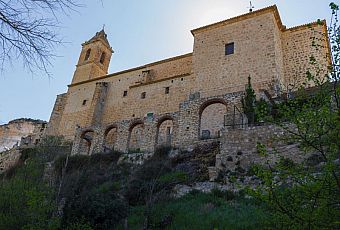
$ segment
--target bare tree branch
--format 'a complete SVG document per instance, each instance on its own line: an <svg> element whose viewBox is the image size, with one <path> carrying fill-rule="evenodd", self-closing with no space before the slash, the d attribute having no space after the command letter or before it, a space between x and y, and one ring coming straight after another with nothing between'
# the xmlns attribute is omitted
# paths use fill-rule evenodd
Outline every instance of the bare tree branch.
<svg viewBox="0 0 340 230"><path fill-rule="evenodd" d="M76 0L0 0L0 71L5 70L12 61L20 60L26 69L33 73L37 70L39 70L50 76L48 68L51 64L51 59L55 57L54 51L55 47L63 42L61 38L57 34L56 30L58 27L58 14L61 13L66 15L70 12L81 6Z"/></svg>

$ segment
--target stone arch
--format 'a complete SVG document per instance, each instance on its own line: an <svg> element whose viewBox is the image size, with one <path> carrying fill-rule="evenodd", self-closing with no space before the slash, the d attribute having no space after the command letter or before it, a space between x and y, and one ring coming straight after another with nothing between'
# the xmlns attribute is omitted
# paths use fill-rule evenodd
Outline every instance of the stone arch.
<svg viewBox="0 0 340 230"><path fill-rule="evenodd" d="M103 64L104 64L105 59L106 55L106 53L104 52L102 52L100 58L100 63Z"/></svg>
<svg viewBox="0 0 340 230"><path fill-rule="evenodd" d="M95 132L92 130L86 130L81 133L80 138L79 152L80 154L84 154L89 155L90 153L93 142Z"/></svg>
<svg viewBox="0 0 340 230"><path fill-rule="evenodd" d="M143 121L138 119L138 120L135 121L131 123L131 124L129 127L129 133L128 137L127 150L130 151L132 150L133 151L141 150L143 148L145 135L144 134L144 123Z"/></svg>
<svg viewBox="0 0 340 230"><path fill-rule="evenodd" d="M171 116L167 115L160 118L157 123L156 136L155 143L156 147L159 146L172 146L173 137L174 129L174 120Z"/></svg>
<svg viewBox="0 0 340 230"><path fill-rule="evenodd" d="M110 152L114 150L115 149L115 145L117 141L118 137L118 128L116 124L115 124L108 126L105 130L104 135L104 139L103 146L104 152Z"/></svg>
<svg viewBox="0 0 340 230"><path fill-rule="evenodd" d="M89 60L89 59L91 52L91 48L89 48L86 52L84 60L85 61Z"/></svg>
<svg viewBox="0 0 340 230"><path fill-rule="evenodd" d="M206 101L200 106L199 113L199 132L198 134L200 139L207 139L219 137L221 129L224 128L224 119L225 115L227 112L228 105L226 101L224 99L220 98L215 98Z"/></svg>

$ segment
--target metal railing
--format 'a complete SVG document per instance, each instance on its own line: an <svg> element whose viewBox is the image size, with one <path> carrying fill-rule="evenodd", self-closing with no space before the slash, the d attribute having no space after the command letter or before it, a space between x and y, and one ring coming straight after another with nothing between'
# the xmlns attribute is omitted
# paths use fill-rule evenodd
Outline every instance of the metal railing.
<svg viewBox="0 0 340 230"><path fill-rule="evenodd" d="M248 123L246 117L236 105L233 106L233 111L231 119L230 118L230 114L225 114L224 119L224 126L227 127L231 127L232 129L239 128L245 128Z"/></svg>

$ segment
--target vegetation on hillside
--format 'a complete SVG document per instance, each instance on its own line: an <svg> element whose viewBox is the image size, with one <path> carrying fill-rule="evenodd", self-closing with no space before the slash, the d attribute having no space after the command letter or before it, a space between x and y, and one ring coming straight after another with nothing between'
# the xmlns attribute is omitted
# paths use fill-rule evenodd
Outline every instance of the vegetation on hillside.
<svg viewBox="0 0 340 230"><path fill-rule="evenodd" d="M333 60L332 66L329 66L330 74L325 76L320 75L323 71L313 56L309 59L318 71L314 74L307 72L306 82L314 81L315 87L311 90L305 90L302 86L299 91L292 94L293 98L288 98L277 106L273 115L267 114L263 119L267 122L271 122L281 127L290 134L289 141L299 144L301 150L308 156L307 161L300 164L295 163L286 159L281 159L275 168L269 165L256 165L253 169L255 173L263 182L256 190L249 189L250 194L268 206L273 214L273 219L279 229L340 229L340 223L340 138L340 88L339 84L340 76L340 28L338 22L338 15L339 7L331 2L332 16L332 24L329 29ZM268 156L266 148L261 148L261 155ZM314 44L315 50L321 47Z"/></svg>
<svg viewBox="0 0 340 230"><path fill-rule="evenodd" d="M23 151L19 163L2 176L2 180L0 182L0 229L56 229L59 225L59 219L52 215L56 209L56 205L54 201L54 191L43 179L45 166L45 162L39 153L43 153L35 149L28 149Z"/></svg>
<svg viewBox="0 0 340 230"><path fill-rule="evenodd" d="M207 195L195 192L181 199L174 198L170 195L173 187L178 184L194 182L207 176L200 176L194 169L198 167L203 167L198 159L206 154L211 158L207 151L195 150L196 157L183 152L182 157L168 158L169 148L161 148L141 166L123 163L117 164L118 156L122 153L116 152L108 154L98 154L90 156L78 156L66 157L70 152L69 148L54 147L61 145L60 139L46 138L38 148L24 150L22 154L21 163L4 175L0 184L0 229L114 229L118 228L141 229L167 228L176 230L181 225L183 230L191 226L201 226L196 229L203 229L208 226L215 226L223 229L232 226L263 226L266 215L256 205L249 201L240 197L241 203L236 202L235 194L230 192L221 192L217 190ZM223 217L225 211L231 214L230 218L218 223L218 219ZM251 217L257 217L250 221L239 222L234 219L235 215L245 220ZM46 164L54 160L53 167L47 173ZM52 177L54 186L46 184ZM192 218L190 226L186 218ZM202 214L208 217L202 220ZM67 167L64 166L68 158ZM192 158L192 162L186 160ZM207 173L203 169L202 174Z"/></svg>
<svg viewBox="0 0 340 230"><path fill-rule="evenodd" d="M122 153L116 152L86 156L70 156L70 145L58 137L46 137L37 148L23 150L19 163L0 177L0 229L134 229L340 229L340 118L340 89L338 84L340 73L340 29L337 16L340 7L332 3L333 22L330 28L330 37L333 54L333 64L326 82L319 81L319 77L307 72L307 81L314 81L316 88L309 94L303 89L278 105L269 105L264 101L255 101L249 78L248 90L249 95L243 101L252 121L271 122L280 126L290 133L289 141L299 144L301 150L308 156L307 161L300 164L282 158L275 167L269 165L255 165L250 171L263 181L255 189L249 188L238 193L214 189L211 193L203 194L195 190L180 198L173 197L173 186L207 180L207 168L213 162L215 155L214 148L196 149L191 153L183 153L170 159L167 147L160 149L142 165L134 165L117 161ZM266 147L260 143L258 150L262 156L268 155ZM315 60L312 56L311 63Z"/></svg>
<svg viewBox="0 0 340 230"><path fill-rule="evenodd" d="M260 206L253 201L245 198L241 195L239 196L229 191L223 192L216 189L209 193L203 193L195 190L181 198L177 199L171 199L157 203L153 209L151 216L151 224L150 229L174 229L178 230L185 229L193 229L197 230L214 229L263 229L270 226L270 213L265 211L263 207ZM129 229L144 229L144 220L143 216L146 208L145 206L133 206L130 210L128 221ZM123 226L119 224L118 229L123 229Z"/></svg>

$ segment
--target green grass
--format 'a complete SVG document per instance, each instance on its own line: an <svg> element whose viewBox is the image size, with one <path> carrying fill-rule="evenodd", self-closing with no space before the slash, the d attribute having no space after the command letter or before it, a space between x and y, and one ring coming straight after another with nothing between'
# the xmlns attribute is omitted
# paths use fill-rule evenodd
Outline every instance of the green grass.
<svg viewBox="0 0 340 230"><path fill-rule="evenodd" d="M170 200L166 202L160 203L155 206L152 212L152 217L153 229L174 229L178 230L185 229L194 229L196 230L205 229L265 229L269 214L249 200L242 198L230 201L225 197L212 193L207 194L199 193L192 193L194 194L189 194L179 199ZM142 229L144 218L144 206L140 206L136 207L132 207L128 219L128 223L129 229ZM171 216L172 220L172 224L165 227L166 228L158 226L166 216Z"/></svg>

